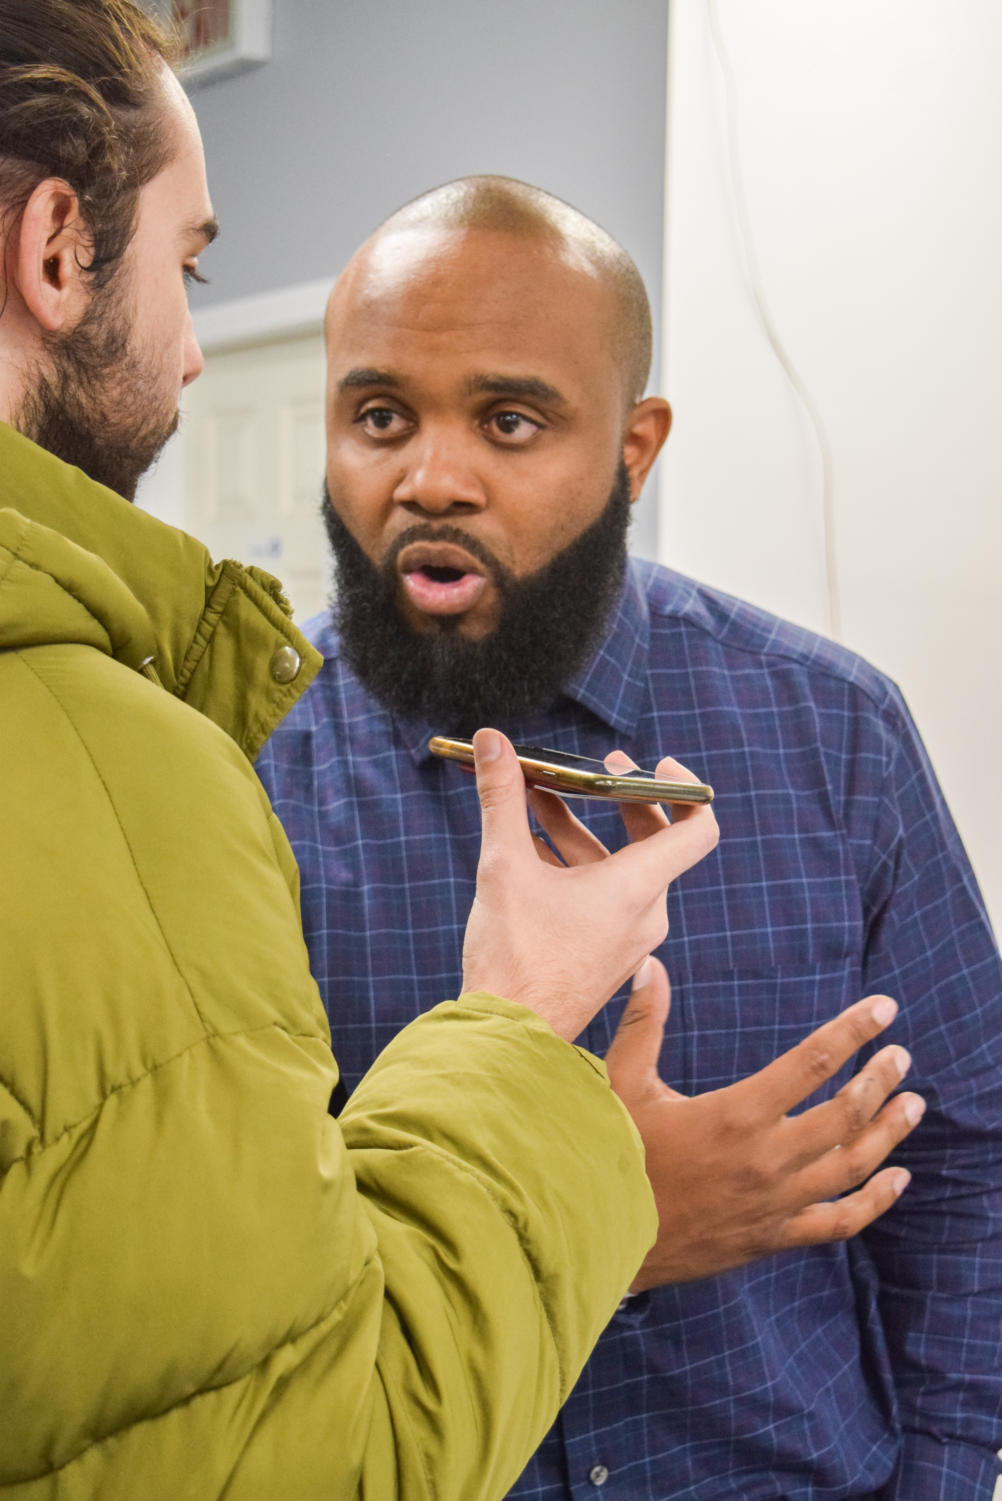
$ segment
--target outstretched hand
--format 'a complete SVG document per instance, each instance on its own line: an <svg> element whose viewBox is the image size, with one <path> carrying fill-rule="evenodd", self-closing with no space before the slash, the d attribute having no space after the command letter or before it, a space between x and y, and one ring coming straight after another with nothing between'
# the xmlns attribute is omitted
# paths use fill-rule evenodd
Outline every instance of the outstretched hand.
<svg viewBox="0 0 1002 1501"><path fill-rule="evenodd" d="M523 1004L545 1018L563 1038L572 1041L666 935L668 926L665 896L670 882L710 851L717 843L717 825L709 806L678 809L671 824L659 806L635 804L623 814L631 842L611 855L556 797L543 793L534 798L534 807L561 859L556 859L529 831L525 781L510 742L495 730L480 730L474 738L478 792L482 806L483 834L476 891L463 945L463 990L487 990ZM657 770L661 776L695 780L674 761L664 760Z"/></svg>
<svg viewBox="0 0 1002 1501"><path fill-rule="evenodd" d="M884 1030L898 1010L894 1000L876 995L858 1002L757 1073L726 1088L687 1098L659 1078L657 1064L669 1006L669 980L662 964L651 957L642 968L606 1058L611 1084L629 1111L643 1139L660 1221L659 1236L630 1289L635 1292L657 1285L703 1278L787 1248L849 1239L890 1207L907 1185L910 1175L904 1168L875 1169L920 1120L925 1107L921 1097L908 1092L887 1100L910 1066L909 1054L899 1046L886 1046L832 1098L792 1117L788 1113L837 1072L853 1053Z"/></svg>

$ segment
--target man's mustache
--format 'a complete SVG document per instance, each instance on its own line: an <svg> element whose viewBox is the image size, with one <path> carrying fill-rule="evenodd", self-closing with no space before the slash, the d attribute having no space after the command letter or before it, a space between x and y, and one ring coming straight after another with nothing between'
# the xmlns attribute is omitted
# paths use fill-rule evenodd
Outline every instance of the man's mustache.
<svg viewBox="0 0 1002 1501"><path fill-rule="evenodd" d="M455 525L420 522L412 525L394 539L379 567L384 576L395 578L399 556L405 548L416 542L448 543L461 547L482 565L493 583L500 589L504 588L508 580L508 572L492 552L477 539Z"/></svg>

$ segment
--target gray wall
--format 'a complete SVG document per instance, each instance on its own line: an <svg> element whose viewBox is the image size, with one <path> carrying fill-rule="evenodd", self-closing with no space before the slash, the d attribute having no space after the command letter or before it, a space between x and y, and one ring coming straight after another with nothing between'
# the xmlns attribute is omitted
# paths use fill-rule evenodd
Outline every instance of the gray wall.
<svg viewBox="0 0 1002 1501"><path fill-rule="evenodd" d="M632 253L651 293L656 340L660 323L663 223L667 3L661 0L410 0L275 0L274 56L264 67L191 89L205 142L212 196L224 232L203 262L212 284L192 296L196 307L334 275L379 221L405 201L437 183L468 173L495 172L526 179L567 200L605 226ZM656 538L654 485L650 483L634 521L633 549L653 556Z"/></svg>

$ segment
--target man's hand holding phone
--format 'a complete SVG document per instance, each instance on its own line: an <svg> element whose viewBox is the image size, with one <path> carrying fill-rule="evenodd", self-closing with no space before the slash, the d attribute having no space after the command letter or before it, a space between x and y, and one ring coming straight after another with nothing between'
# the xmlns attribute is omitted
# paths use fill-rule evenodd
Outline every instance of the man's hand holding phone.
<svg viewBox="0 0 1002 1501"><path fill-rule="evenodd" d="M463 990L487 990L527 1006L550 1023L558 1034L571 1042L664 938L668 930L666 891L672 881L716 846L719 830L709 806L676 807L672 824L660 806L640 803L621 806L630 842L611 855L558 798L546 793L531 793L534 811L561 859L531 834L527 815L525 780L510 742L495 730L480 730L474 738L477 784L483 816L483 835L475 899L466 930L463 958ZM658 776L695 782L687 771L669 758L658 765Z"/></svg>

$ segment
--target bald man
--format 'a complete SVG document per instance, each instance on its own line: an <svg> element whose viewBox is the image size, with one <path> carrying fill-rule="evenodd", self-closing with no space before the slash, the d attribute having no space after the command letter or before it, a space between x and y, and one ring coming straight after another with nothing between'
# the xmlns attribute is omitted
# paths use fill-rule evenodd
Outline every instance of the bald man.
<svg viewBox="0 0 1002 1501"><path fill-rule="evenodd" d="M472 895L479 832L476 797L460 770L429 755L428 737L497 724L518 741L601 759L615 745L644 767L667 748L716 785L722 840L716 855L676 883L671 935L658 952L675 986L663 1048L666 972L655 962L641 976L618 1029L614 1006L581 1039L608 1059L611 1077L643 1135L663 1225L657 1246L515 1492L520 1497L721 1498L871 1498L925 1501L989 1495L999 1441L1000 1119L1000 965L977 889L915 730L895 686L847 651L667 570L626 557L629 511L671 426L668 403L646 394L651 324L642 281L627 254L602 229L547 193L503 178L473 178L444 186L395 213L358 252L337 284L328 312L327 522L337 568L337 612L307 627L325 660L315 684L275 735L257 763L300 860L305 933L349 1086L432 993L454 993L461 973L462 919ZM912 1050L930 1114L894 1159L912 1171L911 1188L881 1219L875 1197L822 1203L859 1180L860 1149L922 1109L899 1095L864 1129L848 1104L867 1067L826 1044L775 1057L866 991L884 991L902 1003L891 1036ZM614 810L580 803L585 825L606 846L621 838ZM786 1118L824 1075L823 1104ZM893 1168L859 1193L894 1195Z"/></svg>

